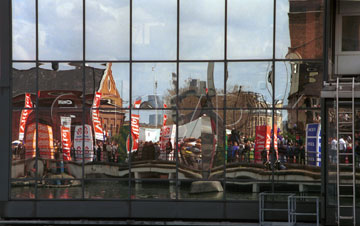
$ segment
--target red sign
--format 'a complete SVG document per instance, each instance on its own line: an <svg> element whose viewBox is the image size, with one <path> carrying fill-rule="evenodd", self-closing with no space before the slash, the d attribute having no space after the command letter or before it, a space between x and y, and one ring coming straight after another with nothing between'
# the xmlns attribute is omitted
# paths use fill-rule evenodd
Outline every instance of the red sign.
<svg viewBox="0 0 360 226"><path fill-rule="evenodd" d="M101 93L97 92L95 94L93 103L92 108L92 114L93 126L96 140L103 140L104 138L102 125L101 127L101 121L99 113L99 109L101 97Z"/></svg>
<svg viewBox="0 0 360 226"><path fill-rule="evenodd" d="M19 134L19 140L23 140L24 138L25 129L26 125L26 120L27 122L28 117L32 111L31 109L26 109L22 110L20 119ZM33 107L31 99L31 94L27 93L25 95L25 108L31 108Z"/></svg>
<svg viewBox="0 0 360 226"><path fill-rule="evenodd" d="M136 151L138 148L138 141L140 133L140 127L139 122L140 116L136 114L131 114L131 137L132 139L131 152ZM134 103L134 108L139 108L141 103L141 100L136 100ZM129 153L130 147L130 137L128 137L127 140L127 149Z"/></svg>
<svg viewBox="0 0 360 226"><path fill-rule="evenodd" d="M53 133L52 128L51 126L39 123L38 126L38 145L37 147L39 151L39 157L43 158L44 159L54 159ZM26 134L25 146L26 152L26 159L32 158L36 156L36 123L31 123L28 127Z"/></svg>
<svg viewBox="0 0 360 226"><path fill-rule="evenodd" d="M255 161L258 163L262 162L261 159L261 153L265 148L267 152L267 160L269 160L269 153L271 142L271 127L269 126L256 126L256 130L255 147ZM274 149L276 150L276 154L278 158L277 134L277 128L275 124L274 143Z"/></svg>
<svg viewBox="0 0 360 226"><path fill-rule="evenodd" d="M70 161L71 159L70 153L71 145L71 133L70 128L63 126L61 126L61 140L62 144L63 156L64 161Z"/></svg>

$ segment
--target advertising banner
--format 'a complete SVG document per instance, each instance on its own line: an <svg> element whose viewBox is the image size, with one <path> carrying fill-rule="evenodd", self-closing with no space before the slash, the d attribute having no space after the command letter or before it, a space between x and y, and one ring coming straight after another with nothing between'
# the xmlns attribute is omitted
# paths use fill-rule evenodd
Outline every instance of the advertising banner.
<svg viewBox="0 0 360 226"><path fill-rule="evenodd" d="M264 126L256 126L256 130L255 147L255 162L258 163L262 163L262 161L261 154L264 149L268 150L266 151L270 150L270 144L271 140L270 133L271 135L271 130L270 126Z"/></svg>
<svg viewBox="0 0 360 226"><path fill-rule="evenodd" d="M131 114L131 136L132 144L130 145L130 137L127 138L127 149L128 153L130 150L130 146L131 146L131 152L135 151L137 150L139 146L138 141L139 143L140 127L140 122L139 124L140 116L137 114ZM134 103L134 108L139 108L141 103L141 100L136 100Z"/></svg>
<svg viewBox="0 0 360 226"><path fill-rule="evenodd" d="M307 165L321 166L321 124L314 123L312 124L307 124L306 127L306 133L305 152L305 156L306 156L305 160Z"/></svg>
<svg viewBox="0 0 360 226"><path fill-rule="evenodd" d="M83 131L83 126L77 126L75 127L74 138L75 158L77 162L82 162L83 156L83 150L84 150L84 154L85 162L89 162L93 161L94 154L93 147L93 138L91 130L91 126L85 123L84 128L84 134ZM84 143L84 149L83 147L83 141Z"/></svg>
<svg viewBox="0 0 360 226"><path fill-rule="evenodd" d="M173 152L174 150L170 154L166 155L166 149L166 145L170 139L173 149L174 149L175 145L176 127L176 125L170 125L166 126L163 126L160 140L160 156L159 158L166 161L166 156L169 158L167 160L173 160Z"/></svg>
<svg viewBox="0 0 360 226"><path fill-rule="evenodd" d="M61 126L61 140L62 144L63 158L64 161L70 161L71 159L70 153L71 145L71 130L70 128L65 126Z"/></svg>
<svg viewBox="0 0 360 226"><path fill-rule="evenodd" d="M94 131L95 137L96 140L100 140L103 141L104 139L104 135L103 129L101 125L101 121L98 108L100 107L101 94L100 92L96 92L94 98L92 108L92 118Z"/></svg>
<svg viewBox="0 0 360 226"><path fill-rule="evenodd" d="M24 138L24 136L26 124L28 117L32 111L31 109L25 109L21 111L20 121L19 130L19 140L23 140ZM32 108L33 106L31 99L31 94L27 93L25 95L25 108Z"/></svg>
<svg viewBox="0 0 360 226"><path fill-rule="evenodd" d="M39 123L38 126L38 141L39 157L45 159L54 159L53 133L52 128L51 126ZM26 159L32 158L36 156L36 123L31 123L28 127L26 134L26 138L25 143L26 154L25 155Z"/></svg>

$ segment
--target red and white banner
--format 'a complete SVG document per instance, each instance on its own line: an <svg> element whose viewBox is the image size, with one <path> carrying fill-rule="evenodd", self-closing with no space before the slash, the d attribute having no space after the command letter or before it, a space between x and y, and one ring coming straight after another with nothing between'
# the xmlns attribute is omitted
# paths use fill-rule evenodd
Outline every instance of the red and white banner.
<svg viewBox="0 0 360 226"><path fill-rule="evenodd" d="M132 152L137 150L139 145L138 146L140 131L140 127L139 123L140 117L138 114L131 114L131 136L132 140L131 151ZM134 108L139 108L141 103L141 100L136 100L134 103ZM130 140L128 136L127 141L127 149L129 153L130 147Z"/></svg>
<svg viewBox="0 0 360 226"><path fill-rule="evenodd" d="M101 121L98 108L100 107L101 94L100 92L96 92L94 98L92 108L92 118L94 131L95 137L96 140L100 140L102 141L104 140L103 129L101 125Z"/></svg>
<svg viewBox="0 0 360 226"><path fill-rule="evenodd" d="M19 134L19 140L23 140L24 138L24 136L26 124L28 117L32 111L31 109L26 109L22 110L20 119ZM31 99L31 94L27 93L25 95L25 108L32 108L33 106Z"/></svg>
<svg viewBox="0 0 360 226"><path fill-rule="evenodd" d="M271 127L269 126L256 126L256 130L255 147L255 161L258 163L262 162L261 157L261 153L265 148L267 152L267 160L269 160L269 153L271 142ZM278 159L278 155L277 136L277 128L275 124L274 143L274 148L276 151L276 155Z"/></svg>
<svg viewBox="0 0 360 226"><path fill-rule="evenodd" d="M70 128L65 126L61 126L61 138L63 154L63 160L66 161L70 161L71 159L70 153L71 145L71 130Z"/></svg>
<svg viewBox="0 0 360 226"><path fill-rule="evenodd" d="M52 128L51 126L39 123L38 126L38 141L39 157L43 158L44 159L54 159L53 133ZM26 134L25 146L26 152L26 159L33 158L36 156L36 123L33 123L28 126Z"/></svg>

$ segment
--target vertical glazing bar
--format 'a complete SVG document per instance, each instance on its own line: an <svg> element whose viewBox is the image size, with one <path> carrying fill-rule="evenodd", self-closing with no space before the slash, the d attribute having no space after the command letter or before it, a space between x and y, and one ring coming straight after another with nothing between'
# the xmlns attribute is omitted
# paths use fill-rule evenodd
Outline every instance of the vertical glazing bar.
<svg viewBox="0 0 360 226"><path fill-rule="evenodd" d="M85 106L86 100L86 66L85 62L86 58L86 36L85 38L86 32L86 0L83 0L83 25L82 23L83 29L83 48L82 65L83 86L83 90L82 119L82 132L83 130L82 139L82 176L81 180L82 188L82 197L84 200L85 196L85 131L85 118L86 110Z"/></svg>
<svg viewBox="0 0 360 226"><path fill-rule="evenodd" d="M39 35L38 14L38 0L35 0L35 30L36 28L35 36L36 44L35 42L36 57L35 55L36 67L36 97L35 116L36 140L35 162L35 167L36 171L35 178L35 199L39 198L38 197L38 190L37 192L38 185L37 187L38 181L38 156L39 152L38 143L38 132L39 114L38 110L39 98L39 83L38 79L39 69Z"/></svg>
<svg viewBox="0 0 360 226"><path fill-rule="evenodd" d="M317 222L317 226L319 226L319 198L316 198L316 214Z"/></svg>
<svg viewBox="0 0 360 226"><path fill-rule="evenodd" d="M352 181L353 185L352 189L353 193L353 209L352 207L353 215L353 222L355 226L356 224L356 205L355 201L356 193L355 191L356 187L356 181L355 172L356 174L355 165L355 123L355 96L355 79L353 76L352 81L352 138L353 142L352 149L352 173L353 177Z"/></svg>
<svg viewBox="0 0 360 226"><path fill-rule="evenodd" d="M129 203L129 207L128 205L129 211L129 217L132 217L132 208L131 204L132 184L131 176L132 152L131 154L132 145L131 124L132 103L132 52L132 28L133 24L132 17L132 6L133 0L129 0L129 26L129 61L130 59L129 68L129 73L130 79L129 77L130 82L129 95L129 114L130 118L129 125L129 150L128 157L129 177L128 186L129 196L128 195Z"/></svg>
<svg viewBox="0 0 360 226"><path fill-rule="evenodd" d="M270 148L272 151L271 161L272 171L271 183L272 193L276 192L275 191L275 184L274 186L275 180L274 176L275 164L275 157L276 155L274 135L275 135L275 108L275 81L275 54L276 34L276 0L274 0L273 5L273 47L272 66L272 115L272 135L271 140L272 138L272 144Z"/></svg>
<svg viewBox="0 0 360 226"><path fill-rule="evenodd" d="M226 97L227 69L227 25L228 5L228 0L225 0L225 11L224 30L224 61L225 59L224 66L224 96L223 109L222 107L223 113L223 132L222 130L224 140L222 141L224 146L223 151L223 165L224 183L223 185L225 193L224 191L223 199L226 200L226 194L227 196L226 187L227 180L226 177L226 155L227 155L226 151L227 147L226 146L227 142L226 129L226 110L225 112L226 106ZM224 211L225 217L227 212L226 208L225 207L224 209L225 213Z"/></svg>
<svg viewBox="0 0 360 226"><path fill-rule="evenodd" d="M337 172L337 215L338 225L340 225L340 207L339 203L340 201L339 197L340 191L339 193L340 188L339 173L339 164L340 160L339 151L339 78L337 78L336 93L336 128L337 134L336 132L337 140L337 168L336 166Z"/></svg>
<svg viewBox="0 0 360 226"><path fill-rule="evenodd" d="M179 163L179 152L182 150L179 150L178 135L178 127L179 125L178 120L179 116L178 107L179 85L179 62L180 36L180 0L177 0L177 38L176 67L176 77L177 75L176 82L176 94L175 103L176 119L176 139L175 144L176 148L174 149L176 156L176 188L175 186L176 194L176 200L178 200L179 191L180 187L178 176L179 170L178 171Z"/></svg>

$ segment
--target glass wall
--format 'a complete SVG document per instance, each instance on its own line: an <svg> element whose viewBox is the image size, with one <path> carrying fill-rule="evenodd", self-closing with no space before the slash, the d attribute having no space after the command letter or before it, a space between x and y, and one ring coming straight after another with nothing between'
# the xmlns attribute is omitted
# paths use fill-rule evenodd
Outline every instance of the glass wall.
<svg viewBox="0 0 360 226"><path fill-rule="evenodd" d="M258 200L258 192L269 191L319 195L321 183L320 97L323 75L323 1L253 0L240 1L236 0L125 0L27 1L13 0L12 118L11 179L11 199L37 199L198 200Z"/></svg>

